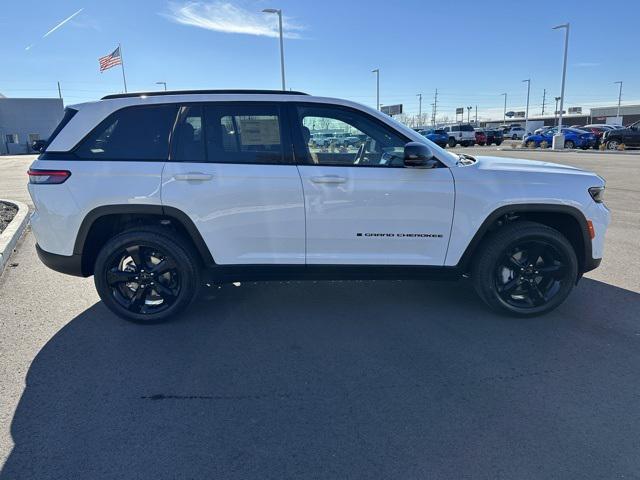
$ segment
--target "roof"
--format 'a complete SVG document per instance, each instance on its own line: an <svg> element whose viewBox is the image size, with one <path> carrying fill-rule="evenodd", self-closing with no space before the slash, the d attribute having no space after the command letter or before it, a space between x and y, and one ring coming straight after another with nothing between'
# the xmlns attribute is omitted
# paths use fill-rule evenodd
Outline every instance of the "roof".
<svg viewBox="0 0 640 480"><path fill-rule="evenodd" d="M162 91L139 92L119 94L113 94L102 97L102 100L110 99L154 96L201 94L263 94L286 95L309 95L305 93L297 91L273 90L229 89L214 90L184 90Z"/></svg>

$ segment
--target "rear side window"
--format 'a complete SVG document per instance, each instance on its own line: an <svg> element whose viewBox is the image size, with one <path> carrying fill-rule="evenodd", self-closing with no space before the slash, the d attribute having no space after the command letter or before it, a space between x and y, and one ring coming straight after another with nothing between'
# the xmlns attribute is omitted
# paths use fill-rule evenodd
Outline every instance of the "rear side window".
<svg viewBox="0 0 640 480"><path fill-rule="evenodd" d="M265 105L253 104L243 105L223 103L204 105L205 142L207 161L217 163L248 163L252 164L271 163L284 163L284 155L280 109L277 105Z"/></svg>
<svg viewBox="0 0 640 480"><path fill-rule="evenodd" d="M459 127L460 131L467 132L473 132L475 131L473 127L470 125L462 125Z"/></svg>
<svg viewBox="0 0 640 480"><path fill-rule="evenodd" d="M152 160L163 161L168 158L170 133L174 123L178 109L177 105L151 105L147 106L128 107L115 112L102 122L82 141L75 152L81 159L110 160Z"/></svg>

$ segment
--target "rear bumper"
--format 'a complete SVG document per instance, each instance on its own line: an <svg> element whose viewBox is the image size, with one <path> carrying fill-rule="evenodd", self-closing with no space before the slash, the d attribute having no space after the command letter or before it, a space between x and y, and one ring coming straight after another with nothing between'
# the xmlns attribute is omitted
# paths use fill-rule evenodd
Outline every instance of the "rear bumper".
<svg viewBox="0 0 640 480"><path fill-rule="evenodd" d="M36 250L39 258L46 266L58 272L74 276L87 277L88 275L83 274L82 267L82 255L76 254L70 256L60 255L48 252L44 250L36 243Z"/></svg>

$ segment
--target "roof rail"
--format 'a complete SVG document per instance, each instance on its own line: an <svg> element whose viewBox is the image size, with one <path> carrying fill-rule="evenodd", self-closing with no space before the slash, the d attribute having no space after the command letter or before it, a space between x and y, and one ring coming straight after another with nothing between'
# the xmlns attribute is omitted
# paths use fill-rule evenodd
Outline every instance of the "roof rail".
<svg viewBox="0 0 640 480"><path fill-rule="evenodd" d="M308 95L307 93L296 91L275 90L243 89L212 89L208 90L184 90L162 91L139 92L119 94L112 94L102 97L102 100L108 99L127 98L147 96L183 95L198 94L266 94L289 95Z"/></svg>

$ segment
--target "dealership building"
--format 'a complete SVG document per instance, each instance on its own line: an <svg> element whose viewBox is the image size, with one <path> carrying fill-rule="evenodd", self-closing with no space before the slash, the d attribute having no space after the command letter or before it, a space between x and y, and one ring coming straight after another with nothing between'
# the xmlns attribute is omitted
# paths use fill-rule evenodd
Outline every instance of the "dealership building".
<svg viewBox="0 0 640 480"><path fill-rule="evenodd" d="M0 94L0 155L7 154L15 154L32 153L31 144L34 140L47 139L59 122L63 115L63 101L58 98L8 98Z"/></svg>

